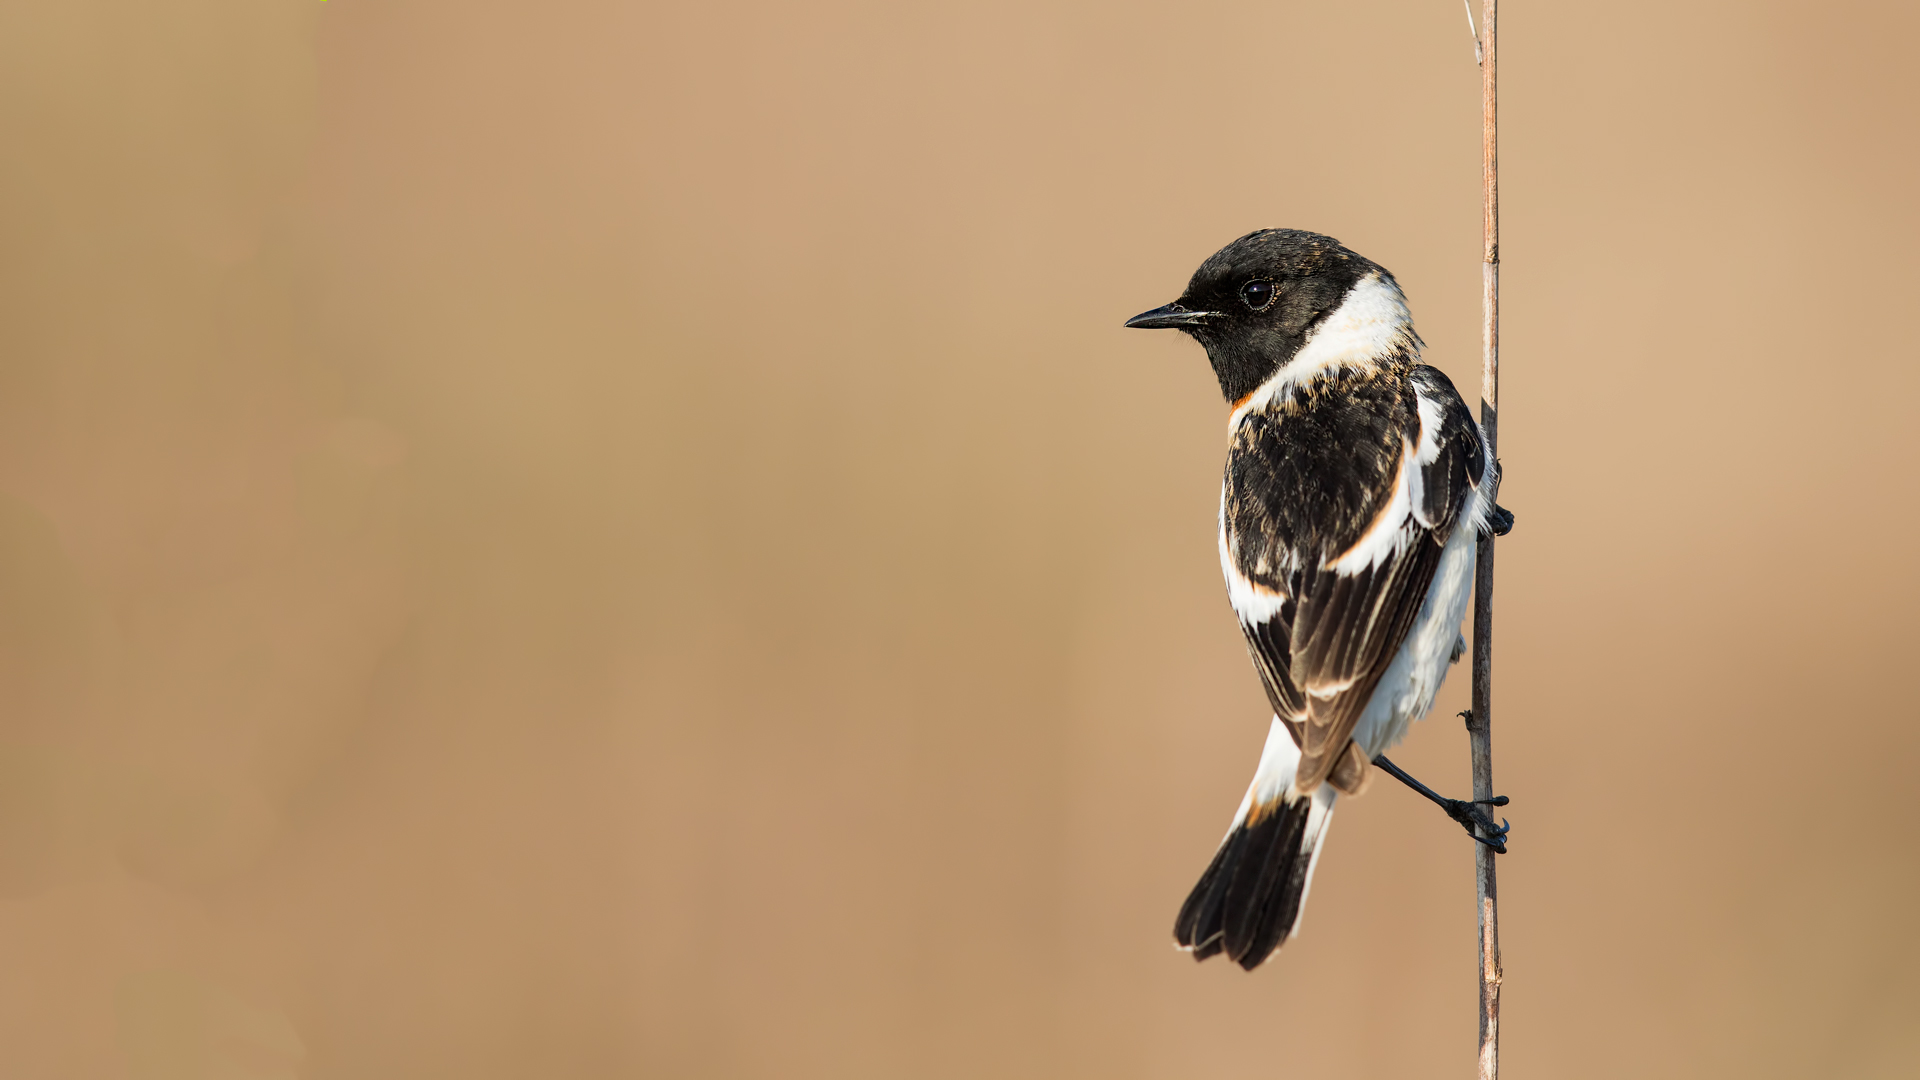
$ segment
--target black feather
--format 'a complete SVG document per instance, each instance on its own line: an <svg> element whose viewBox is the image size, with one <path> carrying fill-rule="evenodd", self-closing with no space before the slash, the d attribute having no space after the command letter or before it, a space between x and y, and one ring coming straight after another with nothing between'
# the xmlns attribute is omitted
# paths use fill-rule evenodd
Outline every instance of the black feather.
<svg viewBox="0 0 1920 1080"><path fill-rule="evenodd" d="M1311 864L1312 849L1303 844L1313 800L1300 798L1281 802L1252 824L1237 823L1184 903L1176 919L1175 936L1177 944L1192 951L1197 961L1222 953L1249 971L1260 965L1282 944L1297 922Z"/></svg>

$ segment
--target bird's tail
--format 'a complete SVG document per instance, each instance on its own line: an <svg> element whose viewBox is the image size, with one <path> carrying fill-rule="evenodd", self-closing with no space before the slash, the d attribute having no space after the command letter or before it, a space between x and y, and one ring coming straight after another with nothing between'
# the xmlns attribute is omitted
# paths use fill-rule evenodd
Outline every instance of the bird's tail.
<svg viewBox="0 0 1920 1080"><path fill-rule="evenodd" d="M1258 770L1229 832L1178 914L1175 930L1176 944L1200 961L1222 952L1249 971L1258 966L1297 931L1313 872L1334 809L1335 788L1323 782L1311 796L1291 791L1301 753L1285 725L1274 718Z"/></svg>

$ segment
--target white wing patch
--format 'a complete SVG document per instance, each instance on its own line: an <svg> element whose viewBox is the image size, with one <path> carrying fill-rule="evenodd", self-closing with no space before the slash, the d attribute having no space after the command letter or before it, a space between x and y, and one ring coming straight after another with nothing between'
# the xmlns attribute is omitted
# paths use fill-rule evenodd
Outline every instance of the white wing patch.
<svg viewBox="0 0 1920 1080"><path fill-rule="evenodd" d="M1467 482L1472 491L1461 510L1456 529L1464 528L1476 535L1485 530L1499 482L1498 462L1488 458L1484 464L1484 476L1477 482L1469 475ZM1416 381L1414 385L1418 415L1421 422L1421 436L1415 463L1423 467L1437 460L1442 449L1439 440L1443 417L1444 404L1431 394L1422 381ZM1414 517L1422 525L1432 529L1436 524L1426 512L1424 498L1416 497L1414 503ZM1484 430L1475 420L1474 431L1480 447L1488 445Z"/></svg>
<svg viewBox="0 0 1920 1080"><path fill-rule="evenodd" d="M1414 385L1417 411L1421 426L1421 434L1415 462L1422 466L1430 465L1438 459L1441 449L1439 434L1443 420L1443 403L1431 396L1417 380Z"/></svg>
<svg viewBox="0 0 1920 1080"><path fill-rule="evenodd" d="M1350 576L1369 568L1374 568L1403 553L1415 533L1407 524L1424 501L1423 473L1416 461L1415 447L1403 440L1403 447L1393 493L1362 537L1351 547L1333 560L1327 567L1337 574ZM1423 441L1425 437L1425 419L1423 415Z"/></svg>

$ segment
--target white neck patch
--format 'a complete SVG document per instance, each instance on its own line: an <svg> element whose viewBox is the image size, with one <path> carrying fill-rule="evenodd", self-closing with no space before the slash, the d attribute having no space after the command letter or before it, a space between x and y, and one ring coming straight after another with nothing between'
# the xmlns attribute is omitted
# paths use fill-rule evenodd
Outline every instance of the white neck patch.
<svg viewBox="0 0 1920 1080"><path fill-rule="evenodd" d="M1366 367L1376 363L1402 348L1412 349L1414 342L1410 313L1403 293L1394 282L1375 271L1354 285L1342 302L1314 331L1293 358L1235 408L1229 418L1230 431L1247 412L1261 408L1292 389L1343 368Z"/></svg>

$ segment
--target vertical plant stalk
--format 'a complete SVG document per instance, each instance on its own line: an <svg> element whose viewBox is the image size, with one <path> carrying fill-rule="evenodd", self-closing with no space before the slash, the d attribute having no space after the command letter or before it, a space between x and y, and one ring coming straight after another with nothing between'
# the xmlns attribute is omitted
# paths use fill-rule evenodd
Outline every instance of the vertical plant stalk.
<svg viewBox="0 0 1920 1080"><path fill-rule="evenodd" d="M1481 422L1486 434L1488 463L1497 463L1499 364L1499 244L1496 105L1497 97L1496 0L1482 0L1482 18L1479 37L1483 101L1483 335ZM1493 798L1490 733L1492 684L1492 604L1495 540L1490 534L1478 540L1474 597L1471 710L1468 721L1471 748L1473 798ZM1502 976L1499 944L1495 851L1484 844L1475 844L1479 950L1480 1004L1478 1074L1481 1080L1494 1080L1498 1075L1500 999Z"/></svg>

